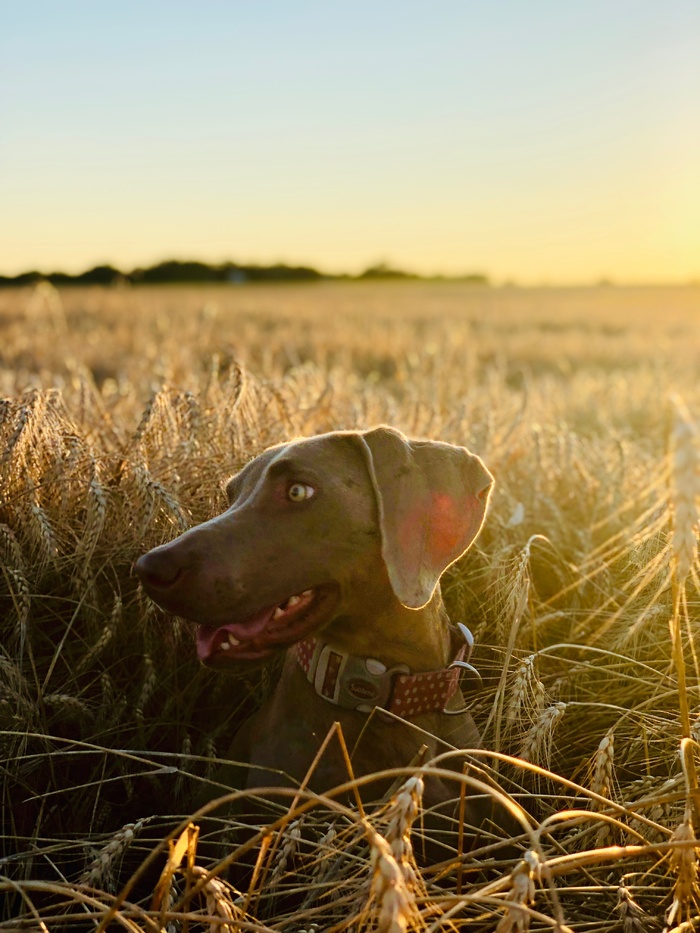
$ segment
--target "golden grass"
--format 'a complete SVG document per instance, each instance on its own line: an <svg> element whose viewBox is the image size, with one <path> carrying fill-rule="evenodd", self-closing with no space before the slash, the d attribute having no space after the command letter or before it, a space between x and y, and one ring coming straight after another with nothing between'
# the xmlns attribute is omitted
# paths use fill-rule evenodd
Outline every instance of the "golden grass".
<svg viewBox="0 0 700 933"><path fill-rule="evenodd" d="M0 760L2 764L3 830L0 858L0 930L311 930L640 931L690 929L700 916L696 829L700 811L695 762L700 734L698 515L700 289L491 290L452 284L327 284L312 286L0 291ZM486 682L473 707L486 750L461 754L462 776L438 760L393 774L394 795L362 813L340 793L326 797L269 789L270 825L257 832L220 810L192 813L192 797L213 775L239 722L269 692L275 669L225 677L198 668L188 627L158 611L142 594L129 568L137 555L223 508L222 481L266 446L287 437L382 423L474 448L498 479L488 523L475 548L443 580L451 617L469 622L477 637L476 662ZM421 807L422 779L436 771L454 782L457 814L439 834ZM488 794L521 828L470 837L465 800L472 794Z"/></svg>

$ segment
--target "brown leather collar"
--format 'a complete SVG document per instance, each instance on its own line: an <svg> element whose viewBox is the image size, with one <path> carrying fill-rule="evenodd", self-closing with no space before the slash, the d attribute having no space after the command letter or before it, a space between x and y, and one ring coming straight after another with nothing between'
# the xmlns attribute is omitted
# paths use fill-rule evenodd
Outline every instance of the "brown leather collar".
<svg viewBox="0 0 700 933"><path fill-rule="evenodd" d="M446 714L459 714L465 710L449 711L445 707L458 688L461 672L468 671L471 677L480 682L480 675L468 661L473 647L473 637L467 626L459 623L458 628L463 642L453 662L446 668L436 671L413 673L403 664L389 668L379 660L372 658L362 658L342 652L317 638L309 637L296 644L296 651L298 663L319 696L340 707L368 713L377 706L403 718L409 718L423 713L440 711Z"/></svg>

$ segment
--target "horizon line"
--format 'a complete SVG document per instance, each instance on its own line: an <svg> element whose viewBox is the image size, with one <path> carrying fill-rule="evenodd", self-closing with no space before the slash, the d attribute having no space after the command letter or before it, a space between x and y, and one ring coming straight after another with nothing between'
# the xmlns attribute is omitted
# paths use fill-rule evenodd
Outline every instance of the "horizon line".
<svg viewBox="0 0 700 933"><path fill-rule="evenodd" d="M199 259L180 259L168 258L150 264L136 265L129 272L107 262L89 266L81 272L69 273L59 270L48 272L35 268L14 274L0 273L0 287L25 286L45 281L55 285L113 285L121 280L131 285L157 285L161 284L204 285L282 284L333 281L435 282L440 281L495 287L544 288L621 287L700 287L700 276L673 280L624 281L606 273L586 281L551 281L544 277L539 282L520 282L513 276L493 277L487 272L441 273L423 273L399 267L388 261L376 261L360 272L331 272L309 264L290 263L282 260L273 263L255 262L240 262L229 259L217 262L210 262ZM176 271L177 267L188 267L219 274L241 272L242 278L188 278L185 271L182 276L149 279L149 274L169 267Z"/></svg>

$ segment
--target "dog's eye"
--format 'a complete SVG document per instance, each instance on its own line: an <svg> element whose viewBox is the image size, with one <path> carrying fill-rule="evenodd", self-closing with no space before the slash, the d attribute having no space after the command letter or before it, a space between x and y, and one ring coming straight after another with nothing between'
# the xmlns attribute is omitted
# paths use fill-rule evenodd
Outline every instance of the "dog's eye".
<svg viewBox="0 0 700 933"><path fill-rule="evenodd" d="M299 482L294 482L289 488L287 492L287 498L293 502L300 502L312 498L315 493L315 489L309 485Z"/></svg>

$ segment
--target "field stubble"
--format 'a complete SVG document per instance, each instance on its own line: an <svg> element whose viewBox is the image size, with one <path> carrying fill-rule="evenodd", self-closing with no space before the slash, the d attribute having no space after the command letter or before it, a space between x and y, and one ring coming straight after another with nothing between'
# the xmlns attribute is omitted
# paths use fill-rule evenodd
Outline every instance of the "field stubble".
<svg viewBox="0 0 700 933"><path fill-rule="evenodd" d="M0 744L4 775L0 929L106 929L110 922L131 930L566 930L688 930L700 911L695 842L700 696L697 534L700 442L693 418L700 409L700 289L493 290L445 284L65 290L45 286L0 292ZM398 775L394 797L363 817L340 801L270 794L278 819L270 831L245 843L257 866L240 892L197 847L197 829L189 825L189 800L214 771L237 726L269 690L275 669L223 678L198 667L188 627L159 612L140 592L130 567L137 555L224 508L222 481L272 442L328 430L364 428L384 421L410 434L465 444L483 456L498 481L491 510L478 544L445 575L442 588L453 619L467 621L477 636L476 662L486 681L472 709L489 751L465 755L464 788L477 777L499 787L525 821L515 855L496 828L467 854L458 819L441 866L420 865L422 769ZM230 844L217 854L235 864L245 854Z"/></svg>

